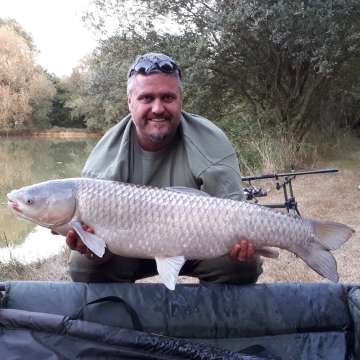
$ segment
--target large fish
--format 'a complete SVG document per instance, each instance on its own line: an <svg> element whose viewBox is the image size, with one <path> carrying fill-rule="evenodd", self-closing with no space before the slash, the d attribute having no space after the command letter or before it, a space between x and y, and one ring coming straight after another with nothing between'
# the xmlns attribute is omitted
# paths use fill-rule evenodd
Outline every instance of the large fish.
<svg viewBox="0 0 360 360"><path fill-rule="evenodd" d="M102 258L106 247L114 254L130 257L155 259L160 277L169 289L174 289L179 272L186 259L207 259L219 257L230 252L233 245L243 238L254 244L256 252L261 255L276 258L279 252L268 247L277 247L288 250L301 258L316 272L334 282L338 281L336 262L330 251L338 248L350 238L354 230L341 223L304 218L250 203L212 197L198 190L179 187L161 189L103 180L80 178L53 180L15 190L8 194L8 204L15 214L65 236L70 227L75 230L90 250ZM96 235L84 231L81 222L93 227Z"/></svg>

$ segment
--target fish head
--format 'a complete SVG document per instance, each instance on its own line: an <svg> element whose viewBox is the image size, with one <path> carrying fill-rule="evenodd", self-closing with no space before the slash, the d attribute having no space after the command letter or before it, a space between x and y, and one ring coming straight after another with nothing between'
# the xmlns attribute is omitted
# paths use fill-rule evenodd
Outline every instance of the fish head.
<svg viewBox="0 0 360 360"><path fill-rule="evenodd" d="M47 228L52 228L67 223L72 217L75 212L76 206L76 199L72 187L60 181L50 181L25 187L18 190L14 190L7 194L8 202L7 204L14 213L19 216L30 221Z"/></svg>

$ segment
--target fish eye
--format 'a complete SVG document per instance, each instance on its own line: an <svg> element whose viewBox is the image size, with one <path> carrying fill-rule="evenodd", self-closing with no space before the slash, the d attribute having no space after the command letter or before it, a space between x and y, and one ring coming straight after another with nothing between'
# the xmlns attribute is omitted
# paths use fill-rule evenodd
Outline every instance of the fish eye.
<svg viewBox="0 0 360 360"><path fill-rule="evenodd" d="M25 198L25 203L31 205L29 204L33 204L34 200L33 198Z"/></svg>

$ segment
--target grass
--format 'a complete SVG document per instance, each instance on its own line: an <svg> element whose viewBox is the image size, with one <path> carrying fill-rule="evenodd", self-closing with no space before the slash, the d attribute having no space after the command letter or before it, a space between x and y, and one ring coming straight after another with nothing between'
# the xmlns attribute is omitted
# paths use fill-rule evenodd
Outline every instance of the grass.
<svg viewBox="0 0 360 360"><path fill-rule="evenodd" d="M347 283L360 283L360 183L360 152L356 151L342 152L333 157L329 156L324 159L312 163L312 169L318 169L332 167L339 167L340 171L336 173L321 174L298 176L293 182L294 195L302 216L324 219L342 222L354 228L356 232L350 240L339 249L333 252L338 264L338 270L340 277L340 282ZM12 259L10 263L0 263L0 281L12 280L65 281L70 281L67 271L67 262L70 250L65 249L59 255L27 265L23 265L17 259ZM260 276L259 283L315 282L329 282L309 268L303 261L294 257L286 251L280 251L280 260L264 259L264 273ZM283 192L275 189L276 179L253 182L257 188L270 189L267 197L260 199L259 203L284 203ZM197 283L196 279L185 277L181 277L178 282L187 283ZM141 280L141 282L159 282L159 277Z"/></svg>
<svg viewBox="0 0 360 360"><path fill-rule="evenodd" d="M293 184L294 193L302 216L337 221L344 223L355 229L355 233L350 240L339 249L333 252L337 262L340 282L347 283L360 283L359 273L360 267L359 263L360 253L360 220L359 216L360 210L360 176L360 166L359 161L353 161L351 169L339 167L340 171L338 173L298 176ZM263 283L284 282L330 282L308 268L302 260L294 258L291 254L285 251L281 251L280 260L275 261L264 259L264 272L258 281ZM330 167L335 167L342 163L341 158L324 162L319 162L315 164L317 168ZM267 202L282 202L282 193L275 190L268 195Z"/></svg>
<svg viewBox="0 0 360 360"><path fill-rule="evenodd" d="M4 262L0 261L0 281L20 280L23 281L69 281L71 280L67 272L67 264L70 252L69 248L64 248L59 254L44 260L37 260L30 264L24 264L13 256L10 256L10 262ZM12 250L8 247L10 254Z"/></svg>

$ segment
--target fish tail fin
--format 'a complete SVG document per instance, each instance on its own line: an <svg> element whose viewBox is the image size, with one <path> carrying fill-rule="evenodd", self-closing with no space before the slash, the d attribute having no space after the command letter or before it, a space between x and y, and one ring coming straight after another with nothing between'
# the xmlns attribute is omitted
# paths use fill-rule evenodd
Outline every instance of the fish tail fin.
<svg viewBox="0 0 360 360"><path fill-rule="evenodd" d="M311 219L313 227L314 237L313 241L311 241L309 251L305 254L298 254L298 256L304 260L308 266L321 275L333 282L338 282L339 278L336 261L330 250L334 250L339 248L343 244L351 237L355 230L344 224L330 221L326 221Z"/></svg>
<svg viewBox="0 0 360 360"><path fill-rule="evenodd" d="M339 248L343 244L352 236L355 230L348 226L344 224L336 222L313 219L311 219L313 225L314 233L316 241L321 243L329 250L335 250Z"/></svg>

